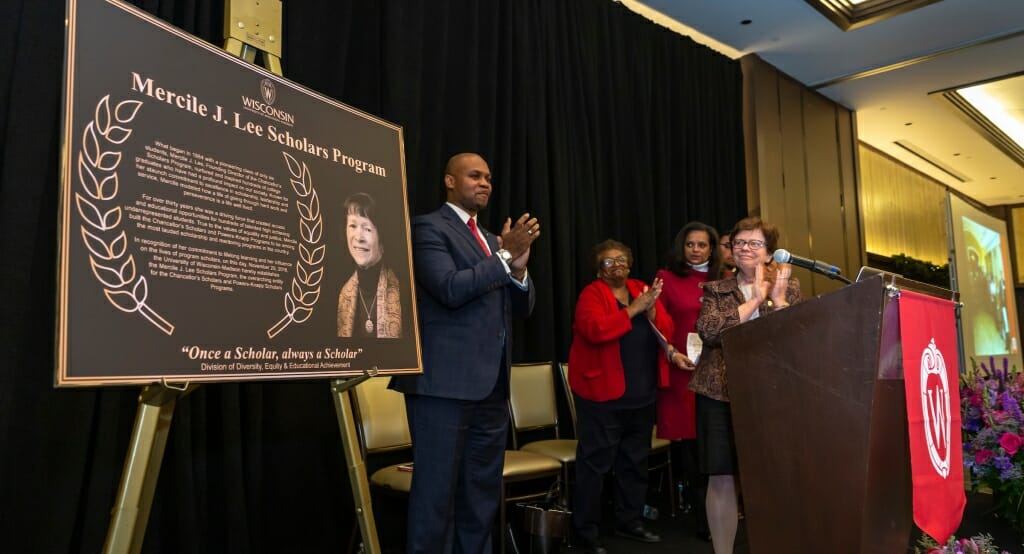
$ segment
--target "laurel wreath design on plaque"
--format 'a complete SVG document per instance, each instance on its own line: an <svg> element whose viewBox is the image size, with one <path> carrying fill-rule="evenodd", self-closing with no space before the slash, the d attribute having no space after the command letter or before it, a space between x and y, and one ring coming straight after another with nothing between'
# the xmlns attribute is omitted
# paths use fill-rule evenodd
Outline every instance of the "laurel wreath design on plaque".
<svg viewBox="0 0 1024 554"><path fill-rule="evenodd" d="M273 338L293 322L302 323L309 318L320 295L320 283L324 272L322 266L325 256L326 247L322 244L323 224L318 196L312 184L312 179L306 164L297 160L287 152L282 152L292 177L290 183L298 198L296 204L299 215L299 228L301 240L298 244L298 258L295 265L295 273L292 279L290 291L285 293L284 298L285 315L267 331L268 338Z"/></svg>
<svg viewBox="0 0 1024 554"><path fill-rule="evenodd" d="M102 286L107 300L120 311L138 313L167 335L172 335L176 328L148 305L148 285L145 277L137 272L134 256L128 253L128 238L122 227L122 208L115 203L119 190L118 167L123 158L121 152L110 147L124 143L131 136L132 130L121 125L131 123L142 105L141 101L127 100L118 102L111 111L110 95L106 95L97 103L93 120L88 123L83 131L77 164L81 192L75 192L76 207L84 223L80 228L83 241L90 254L89 259L93 274Z"/></svg>

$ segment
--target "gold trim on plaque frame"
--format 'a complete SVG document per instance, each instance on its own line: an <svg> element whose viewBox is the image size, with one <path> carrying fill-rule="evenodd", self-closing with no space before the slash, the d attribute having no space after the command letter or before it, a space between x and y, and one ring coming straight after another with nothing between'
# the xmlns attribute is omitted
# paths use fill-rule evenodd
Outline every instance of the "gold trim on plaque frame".
<svg viewBox="0 0 1024 554"><path fill-rule="evenodd" d="M54 385L58 387L84 387L138 385L145 386L167 378L166 373L151 373L126 375L70 376L68 356L68 326L66 321L68 310L68 260L71 235L65 230L70 224L70 211L62 207L58 219L60 250L58 254L58 327L56 335ZM283 77L279 67L276 73L246 60L225 50L182 30L155 16L121 0L101 0L106 4L126 12L150 24L205 50L215 53L240 66L255 66L260 70ZM394 130L397 134L400 156L402 197L408 198L408 188L403 128L368 112L343 104L337 100L311 90L302 90L303 94L382 126ZM68 7L67 43L65 113L72 113L74 79L68 78L74 70L76 57L75 38L78 1L69 0ZM261 374L258 378L250 374L243 375L241 380L273 380L359 377L365 369L313 371L290 373ZM413 335L417 361L422 362L417 302L413 301L410 306ZM226 381L223 376L193 373L173 376L175 380L196 383ZM71 147L64 143L61 154L61 166L62 181L66 183L71 179ZM422 374L422 366L387 369L388 375ZM409 205L402 202L405 236L411 236ZM65 137L74 136L70 117L64 123ZM61 192L61 204L68 204L71 200L66 190ZM411 242L405 245L406 260L412 261ZM283 80L277 84L292 86L288 81Z"/></svg>

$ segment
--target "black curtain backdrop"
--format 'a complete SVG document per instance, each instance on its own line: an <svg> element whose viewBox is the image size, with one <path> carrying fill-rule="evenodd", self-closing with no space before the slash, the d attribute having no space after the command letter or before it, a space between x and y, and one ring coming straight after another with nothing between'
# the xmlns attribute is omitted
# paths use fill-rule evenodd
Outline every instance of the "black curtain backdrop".
<svg viewBox="0 0 1024 554"><path fill-rule="evenodd" d="M465 150L480 152L491 164L496 189L482 223L496 231L505 217L528 210L540 218L544 234L532 253L530 267L537 289L537 310L515 333L514 358L522 361L567 359L576 295L594 277L588 260L594 243L616 237L634 249L634 277L650 280L678 228L694 218L724 229L746 214L741 121L741 76L739 64L649 22L610 0L438 0L423 3L400 0L326 0L285 3L284 73L292 80L405 127L410 213L433 211L442 201L441 171L448 155ZM0 550L6 552L95 553L103 543L136 411L136 387L56 391L52 386L62 69L65 3L58 0L7 0L0 5L0 216L3 269L0 377ZM347 548L353 519L352 502L328 382L315 381L205 385L178 404L143 549L146 553L339 552ZM214 44L222 44L223 3L205 0L143 0L134 3ZM383 528L403 517L400 504L377 518Z"/></svg>

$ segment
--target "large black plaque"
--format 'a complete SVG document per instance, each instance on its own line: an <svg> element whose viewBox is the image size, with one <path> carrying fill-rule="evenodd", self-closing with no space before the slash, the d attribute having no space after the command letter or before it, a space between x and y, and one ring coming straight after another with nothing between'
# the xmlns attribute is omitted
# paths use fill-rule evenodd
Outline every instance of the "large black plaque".
<svg viewBox="0 0 1024 554"><path fill-rule="evenodd" d="M402 129L255 67L119 1L71 0L68 14L60 223L56 385L81 385L344 376L375 368L384 373L419 372L421 367L412 278ZM355 211L344 207L349 199L357 199Z"/></svg>

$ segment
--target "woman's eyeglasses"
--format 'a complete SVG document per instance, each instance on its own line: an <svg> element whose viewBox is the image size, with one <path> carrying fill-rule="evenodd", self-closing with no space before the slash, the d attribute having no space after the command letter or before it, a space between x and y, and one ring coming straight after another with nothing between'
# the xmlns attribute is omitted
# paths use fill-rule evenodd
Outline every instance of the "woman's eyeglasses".
<svg viewBox="0 0 1024 554"><path fill-rule="evenodd" d="M765 246L765 241L759 240L750 240L736 239L738 240L733 240L731 244L733 249L741 249L746 246L749 246L751 250L756 250L761 248Z"/></svg>
<svg viewBox="0 0 1024 554"><path fill-rule="evenodd" d="M610 258L612 257L601 259L601 265L606 268L612 267L614 265L628 265L628 258L621 256L620 257Z"/></svg>

